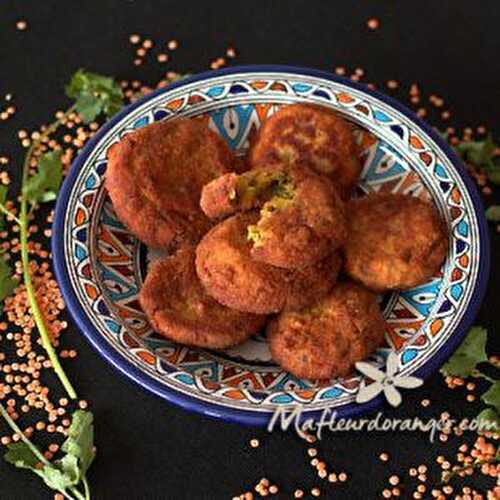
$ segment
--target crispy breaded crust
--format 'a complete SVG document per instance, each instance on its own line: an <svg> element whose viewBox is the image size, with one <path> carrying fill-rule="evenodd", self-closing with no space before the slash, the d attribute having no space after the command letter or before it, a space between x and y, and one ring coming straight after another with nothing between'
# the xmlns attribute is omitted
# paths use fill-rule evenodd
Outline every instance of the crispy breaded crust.
<svg viewBox="0 0 500 500"><path fill-rule="evenodd" d="M385 324L378 306L375 295L359 285L350 282L336 285L330 294L309 308L301 311L285 311L268 324L267 333L273 359L286 370L298 377L310 379L328 379L334 377L348 375L353 369L356 362L364 359L383 343Z"/></svg>
<svg viewBox="0 0 500 500"><path fill-rule="evenodd" d="M344 204L334 187L319 176L300 168L293 168L288 171L295 186L295 194L289 203L279 206L269 213L267 205L273 206L272 200L263 206L260 219L255 228L259 231L262 236L261 240L253 245L251 252L253 258L276 266L291 269L302 268L316 264L344 244L347 237L347 223Z"/></svg>
<svg viewBox="0 0 500 500"><path fill-rule="evenodd" d="M199 206L199 199L203 185L222 174L232 170L234 158L229 146L214 132L208 129L206 119L180 119L155 123L126 135L122 140L111 148L108 154L108 166L106 176L106 185L117 215L135 236L149 246L163 248L186 241L195 243L212 225Z"/></svg>
<svg viewBox="0 0 500 500"><path fill-rule="evenodd" d="M140 302L154 329L163 336L179 343L194 346L217 349L232 346L243 342L262 328L266 320L265 316L239 312L221 305L206 293L196 274L195 267L195 252L193 247L184 247L173 256L162 259L151 266L139 295Z"/></svg>
<svg viewBox="0 0 500 500"><path fill-rule="evenodd" d="M318 297L328 293L335 282L340 266L340 256L333 256L309 268L298 270L287 270L254 260L251 256L251 244L246 237L247 226L256 222L258 215L252 212L236 215L220 223L204 236L196 249L196 267L198 276L209 294L223 305L242 311L263 314L279 312L286 307L302 307Z"/></svg>
<svg viewBox="0 0 500 500"><path fill-rule="evenodd" d="M372 194L365 197L351 201L348 206L349 222L349 237L345 246L346 270L351 277L376 291L399 289L406 289L424 283L436 273L446 258L448 247L448 238L446 226L433 206L426 202L414 197L398 194Z"/></svg>
<svg viewBox="0 0 500 500"><path fill-rule="evenodd" d="M223 305L242 311L260 314L266 314L280 311L284 306L287 291L285 287L284 270L253 260L250 255L251 244L246 238L246 227L256 221L257 215L253 213L246 213L237 215L225 220L213 228L203 237L196 250L196 268L198 276L209 294Z"/></svg>
<svg viewBox="0 0 500 500"><path fill-rule="evenodd" d="M327 295L335 285L342 266L342 259L339 252L335 252L313 265L298 269L289 270L288 279L289 289L284 309L287 310L298 310L309 306Z"/></svg>
<svg viewBox="0 0 500 500"><path fill-rule="evenodd" d="M203 212L211 219L219 219L227 217L239 211L238 205L236 204L233 196L236 191L239 175L233 172L222 175L207 184L202 188L200 200L200 206Z"/></svg>
<svg viewBox="0 0 500 500"><path fill-rule="evenodd" d="M353 135L352 125L329 109L321 106L308 104L293 104L281 108L263 123L258 135L253 142L249 155L249 161L253 166L282 161L309 165L317 172L330 178L337 186L342 196L347 199L358 180L362 168L358 155L358 150Z"/></svg>
<svg viewBox="0 0 500 500"><path fill-rule="evenodd" d="M320 176L305 168L294 166L282 162L269 169L264 166L238 176L234 173L226 174L211 182L203 188L200 204L204 212L211 218L222 218L237 212L259 207L261 210L258 222L252 227L255 238L251 252L252 258L275 266L293 269L313 265L344 244L347 234L347 225L344 204L333 185ZM281 195L279 182L288 185L286 191L281 185Z"/></svg>

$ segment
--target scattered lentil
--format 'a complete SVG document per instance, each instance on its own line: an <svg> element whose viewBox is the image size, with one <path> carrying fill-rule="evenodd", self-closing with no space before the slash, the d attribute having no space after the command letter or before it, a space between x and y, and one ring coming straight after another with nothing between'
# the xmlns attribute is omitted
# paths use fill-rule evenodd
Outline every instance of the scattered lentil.
<svg viewBox="0 0 500 500"><path fill-rule="evenodd" d="M367 23L366 23L369 30L374 31L378 30L378 29L380 25L380 21L376 18L371 18L367 20Z"/></svg>
<svg viewBox="0 0 500 500"><path fill-rule="evenodd" d="M259 447L260 443L258 439L251 439L250 441L250 445L252 448L256 448Z"/></svg>

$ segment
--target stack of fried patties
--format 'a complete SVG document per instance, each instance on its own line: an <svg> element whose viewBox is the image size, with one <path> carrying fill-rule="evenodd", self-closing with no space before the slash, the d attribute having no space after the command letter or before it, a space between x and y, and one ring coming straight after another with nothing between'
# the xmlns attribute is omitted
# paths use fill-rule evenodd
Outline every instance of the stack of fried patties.
<svg viewBox="0 0 500 500"><path fill-rule="evenodd" d="M130 231L148 246L168 250L170 255L151 265L140 294L140 302L155 331L181 344L216 349L233 347L265 328L274 361L300 378L323 379L350 374L356 361L362 360L383 343L385 326L375 294L389 290L409 288L424 282L438 271L447 253L447 231L432 205L411 196L379 193L351 199L361 171L358 148L353 135L353 127L328 108L298 103L283 107L266 120L255 137L245 160L235 158L225 141L208 127L208 118L182 118L150 125L127 135L110 150L106 184L117 215ZM353 281L340 277L342 269Z"/></svg>

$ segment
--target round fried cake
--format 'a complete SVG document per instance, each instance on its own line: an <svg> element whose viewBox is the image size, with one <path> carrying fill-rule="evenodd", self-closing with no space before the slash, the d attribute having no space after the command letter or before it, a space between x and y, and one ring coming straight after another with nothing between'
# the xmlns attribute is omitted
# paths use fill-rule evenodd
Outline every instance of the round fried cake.
<svg viewBox="0 0 500 500"><path fill-rule="evenodd" d="M250 149L249 160L254 167L275 162L285 161L290 163L307 164L317 172L330 178L338 188L341 195L345 198L349 197L351 192L358 180L362 168L358 155L358 150L353 133L352 125L330 110L321 106L309 104L293 104L281 108L264 122Z"/></svg>
<svg viewBox="0 0 500 500"><path fill-rule="evenodd" d="M211 218L221 218L237 212L260 208L259 220L247 228L248 237L252 242L251 256L255 259L275 266L293 269L300 268L316 263L341 246L346 239L347 231L344 204L333 185L320 176L305 168L294 167L282 162L274 165L272 169L260 168L238 175L233 173L225 174L203 187L200 204L204 212Z"/></svg>
<svg viewBox="0 0 500 500"><path fill-rule="evenodd" d="M446 257L448 248L448 240L446 226L433 206L429 203L414 197L400 194L372 194L352 201L348 204L349 224L349 237L345 246L346 271L355 280L376 291L382 291L398 289L407 289L426 282L431 277L438 272Z"/></svg>
<svg viewBox="0 0 500 500"><path fill-rule="evenodd" d="M147 315L154 330L170 340L186 345L217 349L229 347L243 342L262 328L266 320L266 316L240 312L221 305L206 293L196 274L195 267L195 252L193 247L187 245L174 255L158 261L151 266L139 295L140 304Z"/></svg>
<svg viewBox="0 0 500 500"><path fill-rule="evenodd" d="M128 134L112 147L108 155L108 165L106 175L106 185L115 210L120 219L136 237L149 246L163 248L183 242L195 242L213 225L198 206L202 187L213 179L233 169L234 156L223 139L209 129L205 118L179 119L155 123Z"/></svg>
<svg viewBox="0 0 500 500"><path fill-rule="evenodd" d="M268 324L267 335L273 359L286 370L298 377L310 379L329 379L333 377L348 375L353 369L356 362L364 359L383 343L385 326L375 295L360 285L349 283L343 283L335 286L330 294L308 308L298 311L284 311Z"/></svg>
<svg viewBox="0 0 500 500"><path fill-rule="evenodd" d="M337 254L333 254L317 264L302 269L290 270L277 267L253 259L251 255L252 244L247 238L247 227L258 220L258 213L247 212L228 218L213 228L203 237L196 250L196 267L198 276L209 294L220 303L237 310L259 314L266 314L278 312L287 307L303 307L329 291L335 282L342 262Z"/></svg>

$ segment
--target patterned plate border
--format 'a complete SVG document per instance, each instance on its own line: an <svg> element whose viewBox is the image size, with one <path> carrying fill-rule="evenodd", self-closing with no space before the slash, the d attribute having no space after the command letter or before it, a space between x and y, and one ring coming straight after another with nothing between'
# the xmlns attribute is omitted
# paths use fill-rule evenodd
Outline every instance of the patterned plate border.
<svg viewBox="0 0 500 500"><path fill-rule="evenodd" d="M459 344L475 317L486 288L489 266L489 238L483 207L476 187L451 149L431 128L398 102L382 94L368 89L363 85L317 70L285 66L263 65L230 68L213 72L208 72L190 77L154 92L129 106L108 122L88 144L73 164L61 191L56 208L52 246L56 275L69 310L77 324L100 354L123 373L143 387L184 408L222 419L253 425L265 425L269 420L270 412L257 413L247 410L224 406L212 401L203 400L178 392L175 388L166 386L123 357L113 346L106 341L93 325L79 300L70 280L65 243L65 229L66 211L80 170L97 145L113 127L140 107L160 95L200 82L209 85L211 79L218 79L227 75L236 75L256 77L263 75L285 80L289 77L311 77L337 83L352 90L354 94L368 96L389 106L399 113L402 122L410 123L413 130L418 129L419 135L443 154L458 174L471 200L475 212L479 238L477 281L472 291L468 306L452 334L429 361L412 373L424 379L437 370ZM345 417L359 415L377 408L383 401L381 397L361 405L348 404L338 409L338 413ZM321 410L304 412L304 418L320 418ZM272 101L280 100L273 96Z"/></svg>

